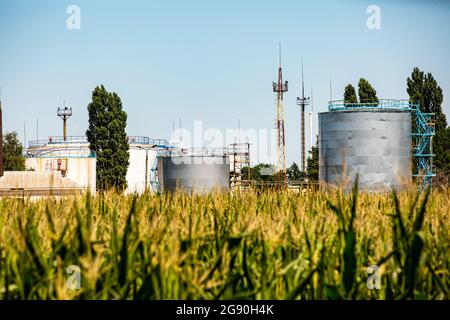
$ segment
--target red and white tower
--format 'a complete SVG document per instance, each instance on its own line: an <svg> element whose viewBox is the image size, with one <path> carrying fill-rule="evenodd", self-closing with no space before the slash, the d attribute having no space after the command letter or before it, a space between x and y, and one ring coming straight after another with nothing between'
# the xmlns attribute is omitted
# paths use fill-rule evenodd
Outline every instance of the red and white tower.
<svg viewBox="0 0 450 320"><path fill-rule="evenodd" d="M277 131L277 181L281 184L285 185L287 183L286 170L286 152L285 139L284 116L284 93L288 91L288 81L283 82L282 74L281 59L281 43L279 46L279 60L278 77L278 81L273 83L273 90L276 94L276 105L277 117L276 121Z"/></svg>

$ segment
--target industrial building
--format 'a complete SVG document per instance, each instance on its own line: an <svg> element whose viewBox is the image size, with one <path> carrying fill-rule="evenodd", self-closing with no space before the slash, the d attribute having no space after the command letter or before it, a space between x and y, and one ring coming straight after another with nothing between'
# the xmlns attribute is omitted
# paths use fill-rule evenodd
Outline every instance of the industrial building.
<svg viewBox="0 0 450 320"><path fill-rule="evenodd" d="M65 178L56 172L38 172L30 171L22 172L4 172L4 175L0 179L0 196L28 198L34 199L49 196L56 196L81 195L86 189L75 182L67 178Z"/></svg>
<svg viewBox="0 0 450 320"><path fill-rule="evenodd" d="M381 100L377 103L346 103L342 101L330 101L328 112L319 113L319 179L322 186L335 185L350 189L358 174L360 188L370 190L401 189L410 184L414 175L422 185L428 184L434 175L432 161L432 154L431 139L434 133L434 129L430 121L431 114L422 113L417 105L412 104L406 100ZM416 158L417 168L412 176L412 157ZM416 131L412 133L412 119L414 119Z"/></svg>
<svg viewBox="0 0 450 320"><path fill-rule="evenodd" d="M94 194L96 189L96 157L95 152L91 152L87 138L83 136L75 136L63 137L53 136L45 140L40 140L30 141L26 154L26 166L28 170L33 170L39 172L59 172L61 176L69 179L85 189L90 189ZM126 193L141 193L148 189L152 188L152 183L155 179L156 174L153 169L156 165L156 158L158 150L168 148L169 144L166 140L160 139L152 139L148 137L138 136L129 136L128 141L130 146L129 153L129 166L126 177L128 185Z"/></svg>
<svg viewBox="0 0 450 320"><path fill-rule="evenodd" d="M225 148L195 148L185 149L171 146L167 140L161 139L153 139L142 136L129 136L128 140L129 144L129 165L126 177L127 183L126 193L142 193L146 191L172 191L180 189L190 192L199 192L210 191L214 189L223 190L228 189L232 186L238 186L242 178L242 166L250 166L250 147L249 143L233 144ZM60 176L73 182L82 189L88 189L94 194L96 190L96 154L89 149L89 144L85 136L72 136L66 137L52 136L45 140L30 141L26 154L26 169L38 172L46 172L59 173Z"/></svg>

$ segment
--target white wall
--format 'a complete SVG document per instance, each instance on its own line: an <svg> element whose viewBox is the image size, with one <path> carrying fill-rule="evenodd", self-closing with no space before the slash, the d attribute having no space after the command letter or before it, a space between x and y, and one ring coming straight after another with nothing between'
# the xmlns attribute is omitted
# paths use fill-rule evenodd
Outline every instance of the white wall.
<svg viewBox="0 0 450 320"><path fill-rule="evenodd" d="M26 169L32 169L38 172L47 172L56 170L55 162L61 159L65 167L67 163L67 172L66 177L75 182L80 186L90 190L91 192L95 194L96 188L96 158L26 158Z"/></svg>
<svg viewBox="0 0 450 320"><path fill-rule="evenodd" d="M125 193L142 193L145 191L146 161L146 152L148 152L148 177L147 181L148 185L148 189L151 190L150 183L150 176L152 167L155 162L156 158L156 152L152 150L148 150L142 149L132 146L129 151L130 157L129 162L129 166L126 178L127 179L128 187Z"/></svg>

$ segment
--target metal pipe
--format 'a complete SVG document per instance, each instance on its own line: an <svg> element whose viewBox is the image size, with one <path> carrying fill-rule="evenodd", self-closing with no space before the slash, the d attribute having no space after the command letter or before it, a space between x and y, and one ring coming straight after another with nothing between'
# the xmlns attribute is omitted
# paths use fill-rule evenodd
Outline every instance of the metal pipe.
<svg viewBox="0 0 450 320"><path fill-rule="evenodd" d="M147 192L148 188L148 149L146 149L145 171L145 192Z"/></svg>
<svg viewBox="0 0 450 320"><path fill-rule="evenodd" d="M67 140L67 120L65 119L63 119L63 139L65 143Z"/></svg>

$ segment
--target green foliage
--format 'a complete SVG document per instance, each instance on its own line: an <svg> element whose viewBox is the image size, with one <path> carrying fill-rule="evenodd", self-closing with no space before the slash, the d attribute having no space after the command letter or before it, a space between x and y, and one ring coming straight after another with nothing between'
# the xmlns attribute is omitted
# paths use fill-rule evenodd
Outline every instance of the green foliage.
<svg viewBox="0 0 450 320"><path fill-rule="evenodd" d="M443 95L441 87L437 83L431 73L424 74L419 68L415 67L412 72L410 77L407 78L407 92L411 101L420 104L420 108L422 112L435 114L434 120L436 133L433 139L433 152L435 155L434 164L439 175L450 175L450 155L449 128L447 128L447 121L442 109ZM413 131L415 128L415 123L413 123Z"/></svg>
<svg viewBox="0 0 450 320"><path fill-rule="evenodd" d="M267 182L271 181L275 181L277 180L276 169L273 165L264 163L260 163L251 168L251 179L255 181L263 181ZM248 168L243 168L243 171L244 177L247 181L248 179Z"/></svg>
<svg viewBox="0 0 450 320"><path fill-rule="evenodd" d="M345 104L349 104L358 103L358 102L355 89L351 84L349 84L345 87L344 94L344 102Z"/></svg>
<svg viewBox="0 0 450 320"><path fill-rule="evenodd" d="M307 175L310 180L314 181L318 181L319 179L319 153L318 142L317 140L316 145L317 146L312 146L312 148L309 152L309 156L307 160Z"/></svg>
<svg viewBox="0 0 450 320"><path fill-rule="evenodd" d="M8 132L3 137L3 153L4 153L3 157L4 171L25 171L25 159L23 155L23 146L18 137L17 132Z"/></svg>
<svg viewBox="0 0 450 320"><path fill-rule="evenodd" d="M362 78L361 77L358 83L358 91L359 99L360 103L375 103L377 106L379 102L377 95L376 96L376 91L372 86L366 79Z"/></svg>
<svg viewBox="0 0 450 320"><path fill-rule="evenodd" d="M126 132L127 114L123 109L120 97L115 93L110 93L102 86L96 87L92 94L92 102L88 105L89 119L89 127L86 133L90 146L91 152L96 152L97 158L97 188L100 190L107 190L114 188L120 191L125 190L127 185L126 176L129 164L129 146Z"/></svg>
<svg viewBox="0 0 450 320"><path fill-rule="evenodd" d="M424 253L425 241L422 230L425 218L425 214L431 191L429 187L426 191L421 205L416 209L417 204L419 199L419 195L416 196L408 214L407 219L405 219L401 209L399 199L395 190L393 192L395 212L394 216L396 219L393 225L393 232L395 235L395 246L393 252L397 261L401 267L402 271L399 276L401 281L403 294L399 297L403 298L410 298L421 297L418 286L419 271L423 264L421 257ZM430 269L429 271L434 274L434 271ZM449 289L444 289L447 293Z"/></svg>
<svg viewBox="0 0 450 320"><path fill-rule="evenodd" d="M286 172L287 176L287 180L290 182L301 181L307 177L313 181L318 181L319 176L318 145L312 147L312 151L309 151L310 155L307 159L307 170L306 175L302 173L297 164L294 161L291 166L287 168ZM277 181L277 175L275 166L269 164L261 163L251 168L251 180L261 182L273 182ZM248 168L244 166L243 170L243 179L249 181Z"/></svg>
<svg viewBox="0 0 450 320"><path fill-rule="evenodd" d="M287 177L288 181L300 181L304 179L304 175L300 170L298 166L294 161L293 164L288 168L287 169Z"/></svg>
<svg viewBox="0 0 450 320"><path fill-rule="evenodd" d="M411 77L407 77L407 92L411 101L415 103L420 103L420 108L422 112L429 113L435 113L435 125L436 131L446 129L447 125L446 117L442 110L443 95L441 87L437 83L431 73L423 74L425 73L416 67L412 70Z"/></svg>
<svg viewBox="0 0 450 320"><path fill-rule="evenodd" d="M109 192L93 197L89 194L74 198L30 200L0 198L0 299L291 299L450 299L450 258L448 254L450 222L446 209L449 205L450 189L419 194L414 189L397 193L358 193L356 184L351 195L339 190L332 192L255 191L199 195L189 195L184 193L150 194L135 197ZM367 266L380 266L381 286L380 290L369 290L366 285L368 277ZM72 291L67 285L67 267L79 266L81 273L81 289Z"/></svg>
<svg viewBox="0 0 450 320"><path fill-rule="evenodd" d="M437 169L440 174L446 176L450 176L450 126L444 130L438 130L435 135L433 139L433 151L435 155L433 162Z"/></svg>

